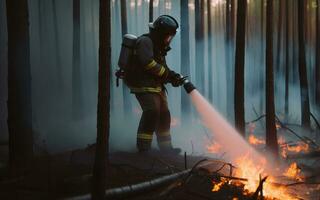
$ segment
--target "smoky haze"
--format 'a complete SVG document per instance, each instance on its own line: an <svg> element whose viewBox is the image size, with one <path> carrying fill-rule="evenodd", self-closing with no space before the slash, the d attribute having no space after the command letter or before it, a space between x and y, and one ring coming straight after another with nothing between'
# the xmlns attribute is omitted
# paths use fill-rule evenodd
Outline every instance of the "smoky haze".
<svg viewBox="0 0 320 200"><path fill-rule="evenodd" d="M32 98L34 135L36 142L36 150L41 151L57 152L84 147L95 142L96 136L96 126L99 31L99 0L80 0L80 75L82 104L73 108L72 101L73 29L73 0L29 0L30 44L30 51L32 75ZM208 97L210 89L214 95L211 102L220 113L233 123L233 104L228 104L233 97L234 82L226 79L228 71L226 66L225 49L233 48L225 43L225 1L212 5L212 31L211 44L208 43L208 37L207 12L204 18L204 38L200 40L204 43L204 51L199 53L204 55L204 67L196 63L195 53L196 49L195 30L195 13L194 0L189 0L189 27L190 41L182 41L190 43L190 74L186 74L197 87L204 80L203 96ZM111 115L110 147L112 151L124 150L129 151L135 151L136 132L141 114L141 109L134 97L130 95L132 110L124 110L123 102L122 83L116 88L114 72L117 68L117 63L121 45L121 35L120 0L112 0L112 39ZM261 1L250 1L248 8L247 36L245 57L245 95L246 121L250 121L265 113L265 74L264 47L265 35L261 38L261 33L255 21L255 8ZM168 85L168 98L172 119L172 134L174 146L179 146L189 153L205 153L208 137L207 131L200 121L198 115L193 108L191 113L181 114L181 88L174 88ZM0 114L0 141L8 139L6 99L7 101L7 37L5 0L0 0L0 7ZM148 31L148 13L149 5L147 0L127 0L128 32L138 36ZM291 123L300 123L300 93L297 68L290 71L289 114ZM158 16L164 14L172 15L180 23L180 1L154 0L154 19ZM168 66L173 70L180 72L181 48L181 31L179 30L171 44L172 48L167 57ZM284 112L284 89L283 70L276 74L276 100L276 112L281 117ZM311 44L306 47L310 55L307 62L311 99L311 110L315 112L314 87L314 57L312 53L313 46ZM203 67L204 73L200 80L196 80L196 72L198 67ZM80 110L81 116L73 116L73 109ZM291 66L295 65L297 57L291 56ZM208 45L212 45L212 55L208 55ZM208 56L212 57L212 66L208 65ZM281 55L280 64L284 66L284 61ZM230 70L233 71L234 65L232 60ZM213 81L209 88L209 80ZM213 70L209 75L209 68Z"/></svg>

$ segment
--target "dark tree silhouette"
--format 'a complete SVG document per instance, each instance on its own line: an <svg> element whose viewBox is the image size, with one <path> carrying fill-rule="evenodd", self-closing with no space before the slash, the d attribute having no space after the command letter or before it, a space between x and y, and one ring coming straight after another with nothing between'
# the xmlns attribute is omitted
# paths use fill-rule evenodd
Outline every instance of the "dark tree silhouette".
<svg viewBox="0 0 320 200"><path fill-rule="evenodd" d="M320 18L320 0L317 0L316 17L316 57L315 55L316 61L316 68L315 66L316 72L315 74L316 78L316 103L318 108L318 112L320 112L320 55Z"/></svg>
<svg viewBox="0 0 320 200"><path fill-rule="evenodd" d="M54 27L54 41L55 48L54 46L55 52L55 56L57 73L58 87L58 91L62 91L63 89L63 84L61 64L60 47L60 42L58 30L57 15L56 4L56 0L52 0L53 23Z"/></svg>
<svg viewBox="0 0 320 200"><path fill-rule="evenodd" d="M208 69L209 77L212 76L213 72L212 67L213 69L213 61L212 56L213 58L212 49L212 36L213 38L212 31L212 22L211 17L212 19L211 8L211 0L207 0L207 19L208 37ZM209 87L208 85L209 94L208 92L210 102L213 102L213 79L211 78L209 78Z"/></svg>
<svg viewBox="0 0 320 200"><path fill-rule="evenodd" d="M122 89L123 93L123 103L125 114L126 112L125 116L130 116L132 109L130 94L128 87L124 84L123 85ZM128 33L127 22L127 15L126 4L126 0L121 0L121 24L122 36L123 36Z"/></svg>
<svg viewBox="0 0 320 200"><path fill-rule="evenodd" d="M98 92L97 117L97 133L96 150L93 171L92 200L100 200L104 199L105 193L104 191L106 186L106 168L108 164L109 141L110 117L110 81L111 59L111 19L110 0L100 0L99 21L99 69Z"/></svg>
<svg viewBox="0 0 320 200"><path fill-rule="evenodd" d="M280 65L281 49L282 35L283 19L283 5L284 1L282 0L280 0L278 1L279 5L278 18L277 39L277 44L276 61L276 72L279 73L280 69Z"/></svg>
<svg viewBox="0 0 320 200"><path fill-rule="evenodd" d="M226 42L225 54L226 62L226 77L227 83L228 85L232 84L233 80L233 74L234 74L232 69L234 58L234 31L234 27L235 7L235 0L227 0L226 3L226 34L225 38ZM228 115L231 115L232 109L232 87L228 86L227 87L227 111Z"/></svg>
<svg viewBox="0 0 320 200"><path fill-rule="evenodd" d="M72 111L73 119L78 120L76 119L81 119L83 116L83 112L84 106L83 106L82 85L81 80L80 59L80 0L73 0L73 54L72 75Z"/></svg>
<svg viewBox="0 0 320 200"><path fill-rule="evenodd" d="M285 19L286 23L285 38L285 43L286 47L284 48L286 49L285 56L285 113L286 119L288 119L289 111L289 3L288 1L290 0L286 0L285 4L286 4L285 8L286 10L286 14Z"/></svg>
<svg viewBox="0 0 320 200"><path fill-rule="evenodd" d="M180 4L181 8L180 10L181 18L181 71L182 75L187 76L185 75L190 75L190 50L189 39L190 41L189 32L189 14L188 1L184 0L180 0ZM185 91L181 90L181 111L183 115L184 116L186 116L188 114L190 114L191 108L190 102L189 98L185 92ZM182 120L186 119L183 116Z"/></svg>
<svg viewBox="0 0 320 200"><path fill-rule="evenodd" d="M244 94L244 75L245 53L245 40L246 18L247 0L238 0L237 17L237 22L236 41L235 64L235 79L234 100L235 122L235 126L240 133L245 137L245 125Z"/></svg>
<svg viewBox="0 0 320 200"><path fill-rule="evenodd" d="M149 3L149 22L153 22L153 0L150 0Z"/></svg>
<svg viewBox="0 0 320 200"><path fill-rule="evenodd" d="M196 66L196 81L198 90L202 93L204 93L204 85L205 87L204 80L204 30L204 0L195 0L195 38L196 42L195 46L196 50L195 52Z"/></svg>
<svg viewBox="0 0 320 200"><path fill-rule="evenodd" d="M8 99L7 103L8 111L9 146L9 165L12 175L15 176L21 174L33 157L33 145L32 122L31 86L30 50L29 43L29 22L28 5L27 0L7 0L6 3L7 12L8 42Z"/></svg>
<svg viewBox="0 0 320 200"><path fill-rule="evenodd" d="M303 127L309 129L310 127L310 110L309 97L308 85L307 74L306 65L305 44L305 37L304 32L305 34L304 25L305 11L304 7L305 5L305 1L303 0L299 0L298 3L298 23L299 31L298 29L299 45L299 74L300 84L301 106L301 120Z"/></svg>
<svg viewBox="0 0 320 200"><path fill-rule="evenodd" d="M273 63L273 9L273 0L267 0L267 16L266 21L267 19L266 28L266 147L274 156L278 157L278 151L277 134L275 122L275 115L274 92L274 86Z"/></svg>
<svg viewBox="0 0 320 200"><path fill-rule="evenodd" d="M261 9L260 27L260 61L261 66L263 66L264 62L264 2L266 1L262 0L261 0L260 11ZM264 89L264 80L263 73L259 73L259 87L260 91L263 91ZM259 107L261 113L263 113L263 102L264 98L260 98Z"/></svg>

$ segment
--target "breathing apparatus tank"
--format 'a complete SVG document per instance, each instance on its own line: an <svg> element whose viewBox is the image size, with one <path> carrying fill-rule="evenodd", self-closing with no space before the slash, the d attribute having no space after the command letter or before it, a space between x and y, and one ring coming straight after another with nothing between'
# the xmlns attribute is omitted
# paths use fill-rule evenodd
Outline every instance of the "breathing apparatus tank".
<svg viewBox="0 0 320 200"><path fill-rule="evenodd" d="M135 35L131 34L126 34L123 36L122 45L118 61L118 65L120 69L118 70L117 71L115 74L117 78L117 87L119 84L119 79L126 79L126 71L129 71L131 66L133 57L135 53L135 47L137 39L137 38Z"/></svg>

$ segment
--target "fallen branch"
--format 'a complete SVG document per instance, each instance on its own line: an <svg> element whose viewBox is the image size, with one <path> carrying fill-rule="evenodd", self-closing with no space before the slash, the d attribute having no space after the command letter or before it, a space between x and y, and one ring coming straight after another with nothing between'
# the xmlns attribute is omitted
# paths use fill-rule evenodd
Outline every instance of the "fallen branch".
<svg viewBox="0 0 320 200"><path fill-rule="evenodd" d="M287 130L293 134L298 138L305 143L309 145L310 143L310 142L317 147L318 147L320 146L313 141L309 141L299 135L294 131L288 127L283 124L277 116L275 116L277 122L280 124L281 128L283 128Z"/></svg>
<svg viewBox="0 0 320 200"><path fill-rule="evenodd" d="M267 176L262 179L261 178L261 174L259 177L260 181L259 179L259 184L255 192L252 197L252 200L257 200L259 196L259 192L260 194L260 199L263 199L263 185L266 180L268 177L269 176Z"/></svg>
<svg viewBox="0 0 320 200"><path fill-rule="evenodd" d="M255 119L251 121L245 123L248 124L253 123L258 121L266 116L265 114L263 115L262 115Z"/></svg>
<svg viewBox="0 0 320 200"><path fill-rule="evenodd" d="M113 199L120 198L122 199L129 196L133 196L139 194L143 192L149 191L160 186L164 185L181 177L187 174L191 171L190 169L180 172L168 175L148 181L140 183L125 186L116 188L109 189L105 191L105 195L106 199ZM88 200L92 199L90 194L86 194L84 195L67 198L64 200Z"/></svg>

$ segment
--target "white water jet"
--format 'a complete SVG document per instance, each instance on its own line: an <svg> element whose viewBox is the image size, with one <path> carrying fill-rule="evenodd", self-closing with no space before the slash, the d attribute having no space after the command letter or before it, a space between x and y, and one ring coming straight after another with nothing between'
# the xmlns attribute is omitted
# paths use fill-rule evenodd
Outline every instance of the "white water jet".
<svg viewBox="0 0 320 200"><path fill-rule="evenodd" d="M211 134L213 134L216 141L218 143L222 146L223 151L227 152L227 158L231 161L235 161L235 160L245 156L245 157L254 161L260 161L265 158L259 153L249 144L246 141L227 121L198 91L194 89L189 94L191 97L192 101L198 112L201 118L204 125L210 130Z"/></svg>

